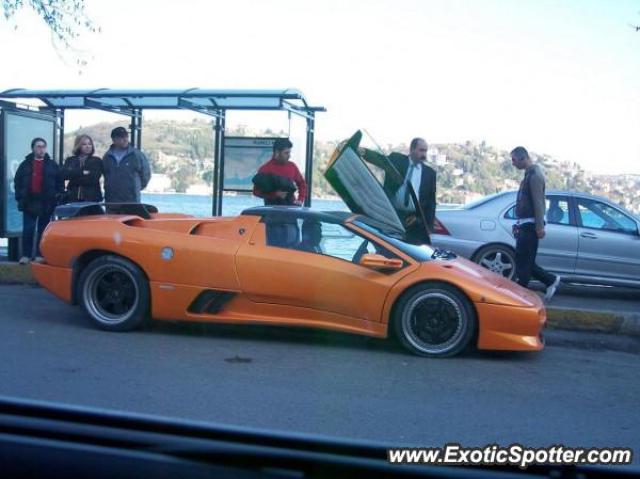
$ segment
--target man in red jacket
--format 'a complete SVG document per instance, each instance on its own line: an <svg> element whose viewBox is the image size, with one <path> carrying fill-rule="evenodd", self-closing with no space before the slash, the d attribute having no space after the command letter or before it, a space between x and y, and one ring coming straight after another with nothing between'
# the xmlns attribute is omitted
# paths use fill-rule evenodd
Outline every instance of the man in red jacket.
<svg viewBox="0 0 640 479"><path fill-rule="evenodd" d="M307 185L296 164L290 160L292 144L288 138L278 138L273 145L273 155L271 159L259 168L258 173L254 178L253 194L264 199L265 205L302 205L306 197ZM297 199L293 193L297 186Z"/></svg>

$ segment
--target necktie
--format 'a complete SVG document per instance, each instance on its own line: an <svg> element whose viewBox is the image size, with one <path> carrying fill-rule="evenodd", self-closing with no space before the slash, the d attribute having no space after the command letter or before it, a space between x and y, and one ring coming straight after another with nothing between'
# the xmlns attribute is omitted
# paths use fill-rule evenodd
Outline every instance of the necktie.
<svg viewBox="0 0 640 479"><path fill-rule="evenodd" d="M405 183L405 187L404 204L407 208L411 207L410 194L409 185L411 184L413 173L415 166L412 162L409 167L407 177Z"/></svg>

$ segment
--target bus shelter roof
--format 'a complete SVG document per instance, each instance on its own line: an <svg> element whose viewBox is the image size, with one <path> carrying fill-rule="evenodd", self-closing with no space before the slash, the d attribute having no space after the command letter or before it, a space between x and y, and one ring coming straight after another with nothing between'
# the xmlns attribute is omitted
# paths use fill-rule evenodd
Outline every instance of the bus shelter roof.
<svg viewBox="0 0 640 479"><path fill-rule="evenodd" d="M53 109L100 109L118 113L124 113L132 110L147 109L187 109L205 113L212 113L222 110L286 110L306 116L318 111L325 111L324 107L310 105L302 93L296 89L273 90L208 89L192 88L183 90L175 89L162 90L158 89L143 89L129 90L100 88L89 90L46 90L12 89L0 92L0 101L7 101L15 103L26 100L38 100L41 104L37 107Z"/></svg>

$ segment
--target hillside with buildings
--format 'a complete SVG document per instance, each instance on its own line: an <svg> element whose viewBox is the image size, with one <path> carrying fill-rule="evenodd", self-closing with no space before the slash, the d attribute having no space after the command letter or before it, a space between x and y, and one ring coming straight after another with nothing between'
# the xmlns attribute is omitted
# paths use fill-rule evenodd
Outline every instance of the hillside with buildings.
<svg viewBox="0 0 640 479"><path fill-rule="evenodd" d="M195 194L210 194L213 171L213 136L211 123L205 120L186 122L165 120L144 122L143 148L150 160L154 175L147 191L152 192L183 192ZM516 189L522 174L513 167L507 151L499 150L485 143L466 142L450 144L429 144L428 161L438 174L438 201L442 203L465 203L495 192L511 189ZM562 162L544 154L535 154L535 158L545 171L548 189L566 189L589 192L607 197L636 213L640 213L640 175L597 175L588 173L575 163ZM314 173L313 196L318 197L330 197L335 194L322 175L338 142L316 141L314 152ZM93 137L96 145L96 153L101 157L110 145L109 134L115 123L101 123L86 127L65 136L65 151L71 151L74 136L79 133L86 133ZM286 132L253 131L243 125L236 129L227 131L227 136L286 136ZM408 146L404 144L385 146L385 152L393 151L408 152Z"/></svg>

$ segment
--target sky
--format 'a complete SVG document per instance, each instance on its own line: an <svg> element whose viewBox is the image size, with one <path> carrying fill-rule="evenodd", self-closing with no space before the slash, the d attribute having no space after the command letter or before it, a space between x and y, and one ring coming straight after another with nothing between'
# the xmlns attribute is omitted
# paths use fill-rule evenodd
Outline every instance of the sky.
<svg viewBox="0 0 640 479"><path fill-rule="evenodd" d="M563 1L433 0L308 0L161 1L85 0L90 18L100 27L100 33L84 33L73 42L74 51L55 47L43 22L26 8L8 22L0 17L0 90L12 88L218 88L299 89L312 104L326 106L327 112L318 114L315 137L325 140L343 139L364 128L382 145L408 143L413 136L422 136L430 143L484 141L504 151L521 144L532 151L579 164L590 172L640 174L640 35L630 25L640 25L640 0ZM116 117L70 113L66 117L68 127ZM229 123L265 122L265 117L229 117ZM74 62L78 56L89 61L81 70ZM278 116L276 128L286 128L286 117Z"/></svg>

